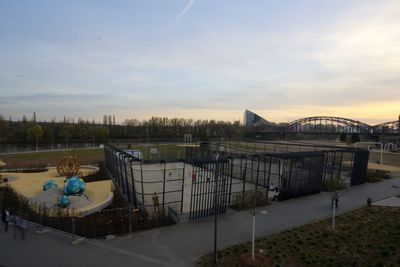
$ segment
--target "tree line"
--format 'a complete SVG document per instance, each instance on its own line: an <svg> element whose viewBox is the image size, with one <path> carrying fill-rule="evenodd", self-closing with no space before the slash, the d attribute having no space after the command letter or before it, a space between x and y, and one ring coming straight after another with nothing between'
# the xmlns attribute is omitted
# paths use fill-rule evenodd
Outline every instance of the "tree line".
<svg viewBox="0 0 400 267"><path fill-rule="evenodd" d="M100 143L120 139L132 139L140 141L159 139L183 139L185 134L192 134L193 139L205 140L219 138L235 138L240 139L243 135L246 129L237 121L232 122L209 120L198 120L177 118L157 117L153 117L148 120L139 121L135 119L129 120L125 120L122 125L107 125L82 120L76 123L64 122L38 122L34 119L28 121L25 117L22 121L15 121L7 120L0 114L0 143L7 144L37 144L46 144L65 143L68 148L68 143L77 142L87 142Z"/></svg>

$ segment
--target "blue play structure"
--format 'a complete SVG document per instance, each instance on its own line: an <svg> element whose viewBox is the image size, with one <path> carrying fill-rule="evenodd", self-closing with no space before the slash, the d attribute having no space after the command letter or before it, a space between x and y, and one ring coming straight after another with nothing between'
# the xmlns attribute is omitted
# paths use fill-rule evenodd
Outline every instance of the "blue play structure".
<svg viewBox="0 0 400 267"><path fill-rule="evenodd" d="M58 202L58 206L61 208L65 208L69 206L70 204L70 200L68 196L64 195L60 197L59 196Z"/></svg>
<svg viewBox="0 0 400 267"><path fill-rule="evenodd" d="M56 182L57 181L51 180L46 180L43 185L43 191L46 191L53 188L57 188L58 186Z"/></svg>
<svg viewBox="0 0 400 267"><path fill-rule="evenodd" d="M73 176L65 181L64 188L64 194L68 196L71 195L75 195L79 196L83 194L85 190L86 186L84 180L76 176Z"/></svg>

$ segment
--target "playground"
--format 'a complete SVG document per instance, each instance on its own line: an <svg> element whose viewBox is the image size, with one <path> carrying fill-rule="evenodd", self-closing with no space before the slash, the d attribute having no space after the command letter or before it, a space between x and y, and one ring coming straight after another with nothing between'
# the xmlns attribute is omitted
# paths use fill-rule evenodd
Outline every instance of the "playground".
<svg viewBox="0 0 400 267"><path fill-rule="evenodd" d="M57 171L56 167L49 167L46 171L29 173L15 172L5 172L1 173L3 180L6 178L7 182L2 182L2 186L8 185L20 194L30 200L31 204L38 206L43 205L48 208L52 208L56 207L58 198L63 195L62 189L66 180L66 176L61 176ZM99 181L86 183L86 189L83 197L77 196L71 196L75 199L70 207L71 211L81 216L85 216L101 210L111 204L113 197L113 192L112 183L109 179L108 181ZM85 176L93 173L97 171L97 168L89 166L81 166L79 172L79 176ZM49 180L54 181L54 185L56 188L44 191L42 186Z"/></svg>

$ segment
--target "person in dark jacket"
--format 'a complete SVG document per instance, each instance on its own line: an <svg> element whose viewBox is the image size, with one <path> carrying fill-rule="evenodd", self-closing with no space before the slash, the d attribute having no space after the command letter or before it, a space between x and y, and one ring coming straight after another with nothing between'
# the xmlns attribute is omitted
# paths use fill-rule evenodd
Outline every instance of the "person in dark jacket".
<svg viewBox="0 0 400 267"><path fill-rule="evenodd" d="M9 213L8 209L4 208L6 209L3 209L1 218L3 223L5 224L5 230L7 233L8 229L9 221L10 217L10 213Z"/></svg>
<svg viewBox="0 0 400 267"><path fill-rule="evenodd" d="M339 195L340 194L336 191L334 195L335 208L338 208Z"/></svg>

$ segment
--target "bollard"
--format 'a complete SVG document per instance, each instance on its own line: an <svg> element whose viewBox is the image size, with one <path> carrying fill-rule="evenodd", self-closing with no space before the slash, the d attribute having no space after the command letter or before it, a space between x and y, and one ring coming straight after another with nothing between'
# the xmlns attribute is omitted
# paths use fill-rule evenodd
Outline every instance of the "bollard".
<svg viewBox="0 0 400 267"><path fill-rule="evenodd" d="M372 202L372 198L367 198L367 206L371 206Z"/></svg>

